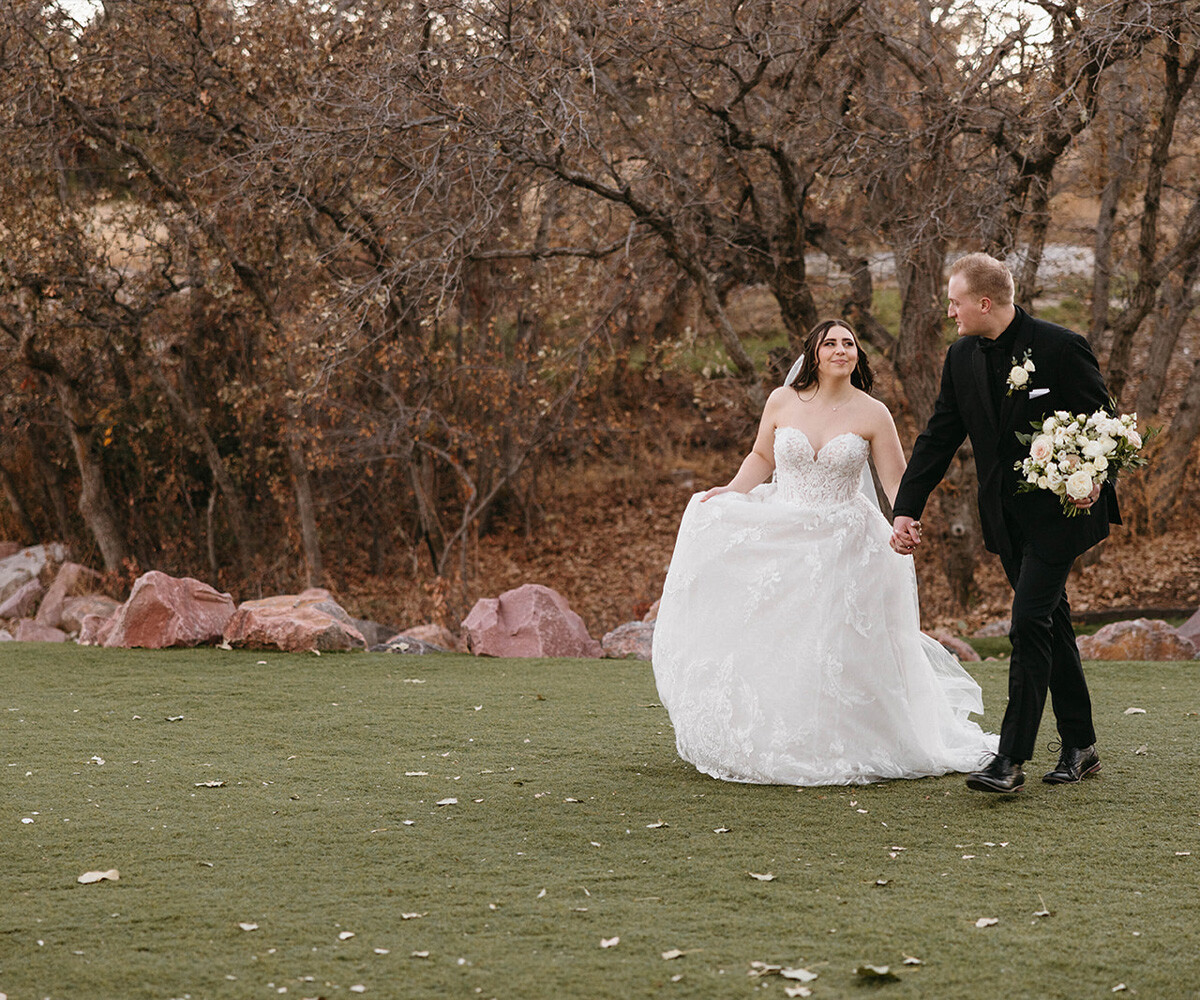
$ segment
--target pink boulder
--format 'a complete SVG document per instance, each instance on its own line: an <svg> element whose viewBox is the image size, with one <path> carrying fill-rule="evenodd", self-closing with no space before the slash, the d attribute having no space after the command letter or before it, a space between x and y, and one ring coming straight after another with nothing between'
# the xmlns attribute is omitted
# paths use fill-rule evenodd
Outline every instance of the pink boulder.
<svg viewBox="0 0 1200 1000"><path fill-rule="evenodd" d="M944 648L962 662L976 662L982 659L972 646L964 640L944 631L935 631L929 634L934 639Z"/></svg>
<svg viewBox="0 0 1200 1000"><path fill-rule="evenodd" d="M498 598L485 598L478 601L461 624L466 633L470 650L477 655L508 657L572 657L599 658L603 652L601 644L590 636L581 618L570 609L565 599L551 588L536 584L527 584L504 593Z"/></svg>
<svg viewBox="0 0 1200 1000"><path fill-rule="evenodd" d="M224 633L225 641L233 646L262 649L275 649L292 652L309 651L341 651L365 648L363 635L350 622L350 617L333 599L328 591L314 588L297 595L282 595L242 603L229 621Z"/></svg>
<svg viewBox="0 0 1200 1000"><path fill-rule="evenodd" d="M36 606L38 601L45 589L39 580L35 577L22 585L12 594L0 604L0 618L20 618L27 617Z"/></svg>
<svg viewBox="0 0 1200 1000"><path fill-rule="evenodd" d="M66 642L67 634L58 628L42 625L33 620L23 619L17 625L14 636L15 640L23 642Z"/></svg>
<svg viewBox="0 0 1200 1000"><path fill-rule="evenodd" d="M63 603L59 627L68 632L80 632L84 618L90 616L97 616L106 620L112 617L120 606L120 602L101 594L87 594L68 598Z"/></svg>
<svg viewBox="0 0 1200 1000"><path fill-rule="evenodd" d="M89 645L102 646L115 625L115 616L107 616L91 614L84 617L80 624L78 643L85 646Z"/></svg>
<svg viewBox="0 0 1200 1000"><path fill-rule="evenodd" d="M627 622L604 635L601 641L604 658L630 658L647 661L651 660L651 652L655 622L652 620Z"/></svg>
<svg viewBox="0 0 1200 1000"><path fill-rule="evenodd" d="M159 571L148 571L135 582L127 601L117 609L111 620L112 626L102 644L110 648L194 646L219 641L236 608L230 594L219 592L207 584L191 578L175 578Z"/></svg>
<svg viewBox="0 0 1200 1000"><path fill-rule="evenodd" d="M465 652L467 651L453 633L446 627L432 623L406 628L392 639L401 637L417 639L426 644L438 647L444 650Z"/></svg>
<svg viewBox="0 0 1200 1000"><path fill-rule="evenodd" d="M1104 625L1092 636L1082 636L1077 639L1080 654L1084 659L1145 661L1166 660L1191 660L1197 657L1197 646L1164 621L1141 618Z"/></svg>
<svg viewBox="0 0 1200 1000"><path fill-rule="evenodd" d="M1200 609L1198 609L1188 620L1178 627L1177 631L1182 636L1187 639L1200 648Z"/></svg>
<svg viewBox="0 0 1200 1000"><path fill-rule="evenodd" d="M100 574L78 563L67 562L62 565L41 602L35 619L39 624L55 627L60 627L64 603L71 597L97 590L101 580Z"/></svg>

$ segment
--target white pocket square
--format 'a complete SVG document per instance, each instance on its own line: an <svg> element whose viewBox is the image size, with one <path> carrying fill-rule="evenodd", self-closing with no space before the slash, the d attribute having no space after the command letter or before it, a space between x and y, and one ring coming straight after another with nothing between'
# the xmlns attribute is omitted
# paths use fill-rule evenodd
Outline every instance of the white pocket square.
<svg viewBox="0 0 1200 1000"><path fill-rule="evenodd" d="M1034 399L1047 394L1051 391L1047 388L1038 388L1030 390L1029 395L1029 399Z"/></svg>

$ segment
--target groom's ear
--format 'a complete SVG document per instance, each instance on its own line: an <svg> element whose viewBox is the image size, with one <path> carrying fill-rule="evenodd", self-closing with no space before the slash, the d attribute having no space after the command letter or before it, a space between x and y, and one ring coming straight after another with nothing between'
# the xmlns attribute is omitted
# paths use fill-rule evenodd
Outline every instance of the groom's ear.
<svg viewBox="0 0 1200 1000"><path fill-rule="evenodd" d="M979 308L982 313L988 313L992 310L993 303L989 296L981 296Z"/></svg>

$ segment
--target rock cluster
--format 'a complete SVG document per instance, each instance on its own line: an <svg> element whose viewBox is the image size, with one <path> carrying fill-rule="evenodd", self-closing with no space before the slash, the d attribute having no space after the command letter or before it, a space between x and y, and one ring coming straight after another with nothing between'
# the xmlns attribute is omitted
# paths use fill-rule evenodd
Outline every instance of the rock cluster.
<svg viewBox="0 0 1200 1000"><path fill-rule="evenodd" d="M1106 660L1191 660L1197 658L1197 645L1166 622L1155 619L1140 618L1128 621L1115 622L1104 626L1091 636L1081 636L1076 640L1083 659Z"/></svg>

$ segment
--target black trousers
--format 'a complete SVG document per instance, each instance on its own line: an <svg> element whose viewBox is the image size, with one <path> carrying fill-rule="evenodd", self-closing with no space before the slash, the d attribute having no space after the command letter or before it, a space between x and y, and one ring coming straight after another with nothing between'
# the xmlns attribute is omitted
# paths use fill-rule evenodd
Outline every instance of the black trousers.
<svg viewBox="0 0 1200 1000"><path fill-rule="evenodd" d="M1032 758L1048 692L1062 746L1085 747L1095 743L1090 697L1078 653L1065 588L1073 559L1065 562L1047 561L1014 529L1012 552L1001 560L1014 592L1010 638L1013 646L1009 674L1009 700L1001 728L999 752L1019 762Z"/></svg>

